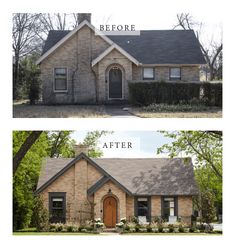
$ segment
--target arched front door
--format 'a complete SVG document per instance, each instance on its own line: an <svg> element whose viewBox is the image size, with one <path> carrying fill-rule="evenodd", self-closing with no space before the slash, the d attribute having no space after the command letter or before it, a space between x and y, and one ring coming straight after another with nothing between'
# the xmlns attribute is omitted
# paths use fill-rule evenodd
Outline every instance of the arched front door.
<svg viewBox="0 0 235 247"><path fill-rule="evenodd" d="M105 226L110 228L114 228L117 222L117 202L115 198L111 196L110 196L106 198L105 198L103 202L103 219Z"/></svg>
<svg viewBox="0 0 235 247"><path fill-rule="evenodd" d="M122 73L121 69L115 66L116 67L112 67L109 71L109 99L122 99Z"/></svg>

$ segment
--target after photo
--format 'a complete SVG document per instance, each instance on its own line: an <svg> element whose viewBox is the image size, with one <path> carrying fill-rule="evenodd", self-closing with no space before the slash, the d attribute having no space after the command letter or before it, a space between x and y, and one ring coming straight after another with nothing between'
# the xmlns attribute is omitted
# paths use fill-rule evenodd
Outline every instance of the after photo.
<svg viewBox="0 0 235 247"><path fill-rule="evenodd" d="M81 131L13 131L13 235L95 235L99 236L118 235L200 235L222 235L223 212L222 208L223 196L222 187L223 179L222 156L223 136L222 131L98 131Z"/></svg>

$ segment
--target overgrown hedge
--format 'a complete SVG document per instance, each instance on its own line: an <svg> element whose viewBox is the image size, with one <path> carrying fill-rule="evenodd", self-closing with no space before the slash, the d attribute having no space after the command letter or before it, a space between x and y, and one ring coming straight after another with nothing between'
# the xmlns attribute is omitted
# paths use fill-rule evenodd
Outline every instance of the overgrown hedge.
<svg viewBox="0 0 235 247"><path fill-rule="evenodd" d="M217 106L222 107L222 83L211 83L207 82L199 83L173 82L168 83L166 82L137 82L135 83L129 83L129 87L130 99L133 104L144 105L149 105L153 103L160 104L177 104L182 103L189 104L193 100L197 100L201 103L210 106Z"/></svg>

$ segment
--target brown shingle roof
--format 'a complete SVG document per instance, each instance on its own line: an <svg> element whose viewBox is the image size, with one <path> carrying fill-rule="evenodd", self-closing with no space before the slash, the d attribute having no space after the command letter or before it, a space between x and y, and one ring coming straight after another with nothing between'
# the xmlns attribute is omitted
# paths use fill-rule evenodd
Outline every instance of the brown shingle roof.
<svg viewBox="0 0 235 247"><path fill-rule="evenodd" d="M194 195L198 193L198 189L194 178L194 174L192 162L185 162L185 159L179 158L170 159L168 158L140 158L136 159L124 158L101 158L92 160L101 170L106 172L105 176L109 175L129 191L133 194L144 195ZM57 158L59 159L46 159L45 165L42 167L42 171L38 183L38 189L46 183L69 164L72 164L73 159Z"/></svg>

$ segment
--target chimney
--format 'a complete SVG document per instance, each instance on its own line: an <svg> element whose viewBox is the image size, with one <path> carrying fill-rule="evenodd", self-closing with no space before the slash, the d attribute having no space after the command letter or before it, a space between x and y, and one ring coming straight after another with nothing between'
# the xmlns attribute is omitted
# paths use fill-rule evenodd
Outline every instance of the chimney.
<svg viewBox="0 0 235 247"><path fill-rule="evenodd" d="M86 154L87 155L88 155L88 151L89 149L87 145L80 144L76 144L75 146L74 144L75 157L82 153Z"/></svg>
<svg viewBox="0 0 235 247"><path fill-rule="evenodd" d="M78 22L79 24L83 22L85 20L87 20L90 24L91 22L91 13L79 13L78 16Z"/></svg>

